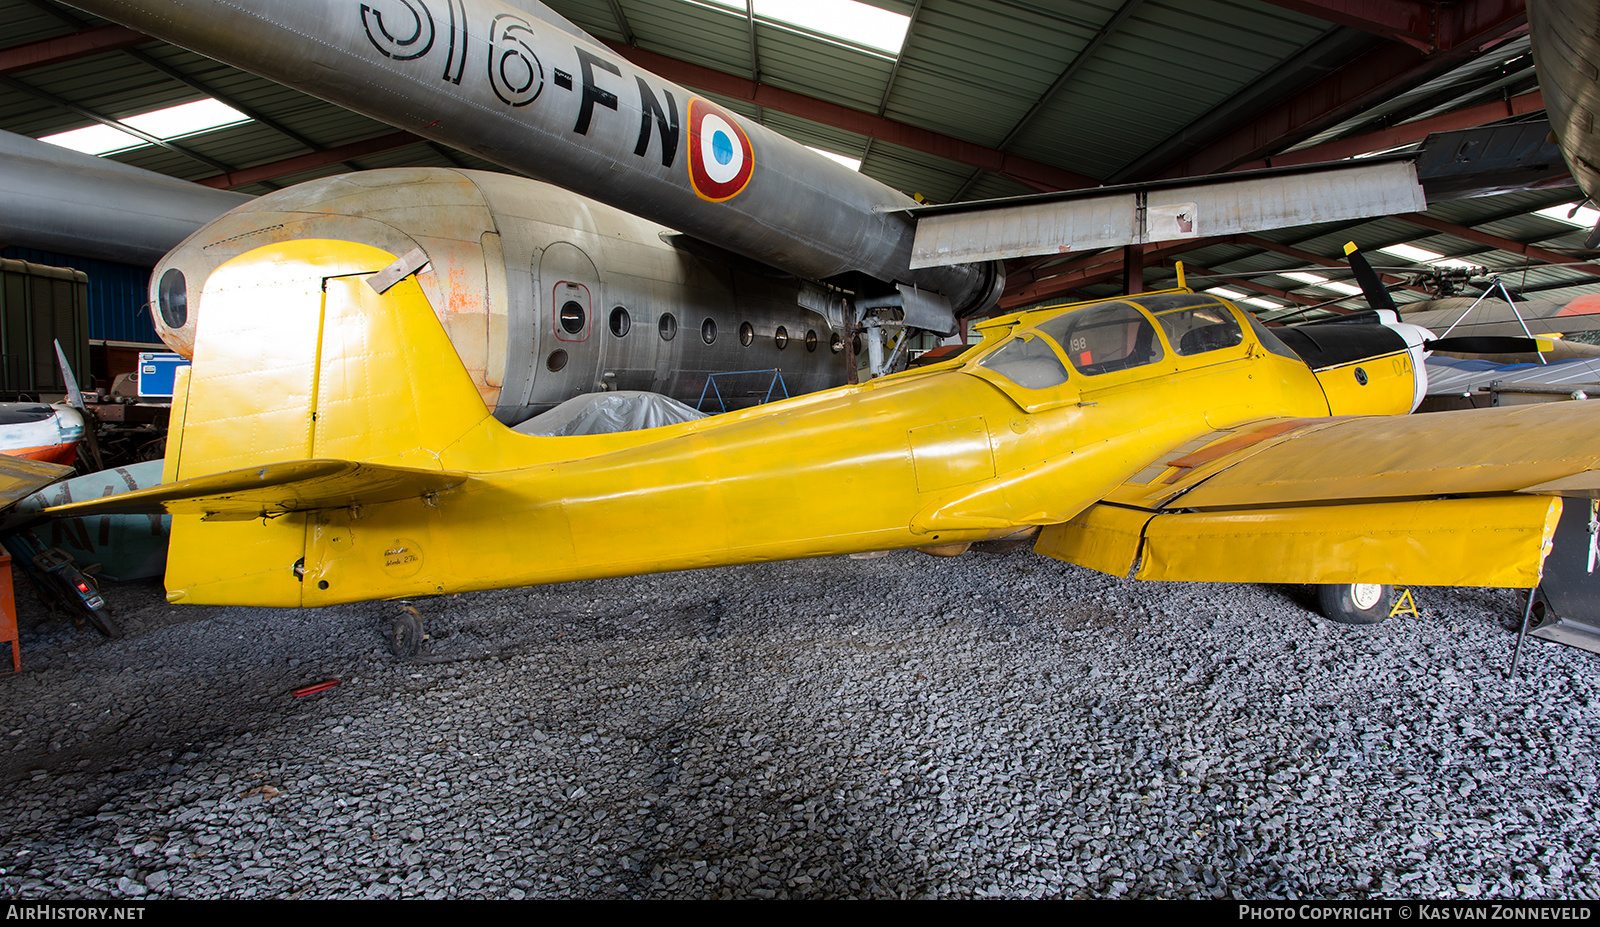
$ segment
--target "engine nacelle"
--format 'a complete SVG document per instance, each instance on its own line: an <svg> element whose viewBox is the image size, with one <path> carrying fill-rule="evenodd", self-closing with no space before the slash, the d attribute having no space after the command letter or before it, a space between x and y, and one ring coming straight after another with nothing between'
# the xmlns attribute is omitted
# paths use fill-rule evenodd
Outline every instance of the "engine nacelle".
<svg viewBox="0 0 1600 927"><path fill-rule="evenodd" d="M1323 390L1331 415L1404 414L1416 410L1427 391L1424 342L1434 337L1426 328L1398 321L1396 314L1386 310L1378 312L1378 321L1327 322L1272 329L1273 333L1310 366Z"/></svg>

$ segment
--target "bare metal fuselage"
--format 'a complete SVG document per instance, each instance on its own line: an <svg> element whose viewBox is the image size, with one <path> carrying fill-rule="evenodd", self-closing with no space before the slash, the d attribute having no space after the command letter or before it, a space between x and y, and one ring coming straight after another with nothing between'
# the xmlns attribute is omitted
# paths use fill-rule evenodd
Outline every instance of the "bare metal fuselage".
<svg viewBox="0 0 1600 927"><path fill-rule="evenodd" d="M846 382L851 358L842 305L825 288L746 262L702 258L664 227L544 183L488 172L415 168L366 172L313 181L259 198L205 226L168 255L153 273L154 321L163 339L179 353L191 354L197 323L205 315L206 280L225 260L266 244L299 239L360 242L400 255L420 248L433 270L418 278L486 404L499 419L512 424L578 394L607 389L651 390L696 404L711 374L777 369L789 394L808 392ZM730 408L749 404L773 382L771 373L719 378L714 391Z"/></svg>
<svg viewBox="0 0 1600 927"><path fill-rule="evenodd" d="M912 269L909 262L916 222L903 211L913 199L627 61L538 2L523 0L515 7L496 0L259 0L246 4L215 0L76 0L83 9L438 142L454 146L521 173L540 178L807 280L867 277L888 291L898 284L938 294L958 316L981 313L997 300L1004 276L995 262Z"/></svg>
<svg viewBox="0 0 1600 927"><path fill-rule="evenodd" d="M1532 45L1545 106L1565 158L1582 191L1590 197L1600 195L1600 136L1596 130L1596 114L1600 112L1600 73L1595 66L1600 60L1600 7L1592 0L1528 0L1527 7Z"/></svg>

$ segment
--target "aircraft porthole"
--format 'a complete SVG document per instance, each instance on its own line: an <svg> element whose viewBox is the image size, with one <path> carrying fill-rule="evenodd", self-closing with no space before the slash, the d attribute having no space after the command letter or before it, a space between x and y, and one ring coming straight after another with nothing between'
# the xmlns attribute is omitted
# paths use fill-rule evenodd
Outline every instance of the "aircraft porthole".
<svg viewBox="0 0 1600 927"><path fill-rule="evenodd" d="M631 318L627 310L621 306L616 306L610 314L610 329L613 335L620 338L626 336L631 328Z"/></svg>
<svg viewBox="0 0 1600 927"><path fill-rule="evenodd" d="M162 321L171 329L182 328L187 319L187 304L186 281L182 272L176 268L169 268L161 278L158 289L158 306Z"/></svg>
<svg viewBox="0 0 1600 927"><path fill-rule="evenodd" d="M658 325L659 335L663 341L670 341L674 339L677 333L678 327L675 317L671 313L667 313L662 315Z"/></svg>
<svg viewBox="0 0 1600 927"><path fill-rule="evenodd" d="M564 350L558 349L550 354L547 359L546 365L548 370L552 372L556 372L562 370L566 365L568 361L568 353Z"/></svg>
<svg viewBox="0 0 1600 927"><path fill-rule="evenodd" d="M582 305L576 301L570 300L563 304L560 313L560 324L565 331L571 334L577 334L583 331L586 323L586 314Z"/></svg>
<svg viewBox="0 0 1600 927"><path fill-rule="evenodd" d="M832 353L837 354L843 350L844 344L843 340L838 333L833 333L830 340L830 348Z"/></svg>
<svg viewBox="0 0 1600 927"><path fill-rule="evenodd" d="M714 320L710 318L706 318L703 322L701 329L701 335L703 342L709 345L715 342L717 334L717 326Z"/></svg>
<svg viewBox="0 0 1600 927"><path fill-rule="evenodd" d="M805 337L806 350L809 352L814 352L818 344L818 336L814 330L808 330Z"/></svg>
<svg viewBox="0 0 1600 927"><path fill-rule="evenodd" d="M781 350L785 348L788 342L789 338L787 330L785 326L779 326L776 331L775 336L775 341L776 347Z"/></svg>
<svg viewBox="0 0 1600 927"><path fill-rule="evenodd" d="M755 333L752 325L748 322L741 323L739 339L741 344L746 347L750 346L753 342Z"/></svg>

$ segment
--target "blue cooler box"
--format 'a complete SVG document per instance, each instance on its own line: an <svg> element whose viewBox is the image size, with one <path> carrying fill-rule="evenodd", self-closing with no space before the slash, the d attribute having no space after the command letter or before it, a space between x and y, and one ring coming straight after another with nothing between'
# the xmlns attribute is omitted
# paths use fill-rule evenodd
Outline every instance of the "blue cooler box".
<svg viewBox="0 0 1600 927"><path fill-rule="evenodd" d="M165 352L140 352L138 364L138 399L169 399L173 396L176 372L181 367L188 366L191 362L175 353Z"/></svg>

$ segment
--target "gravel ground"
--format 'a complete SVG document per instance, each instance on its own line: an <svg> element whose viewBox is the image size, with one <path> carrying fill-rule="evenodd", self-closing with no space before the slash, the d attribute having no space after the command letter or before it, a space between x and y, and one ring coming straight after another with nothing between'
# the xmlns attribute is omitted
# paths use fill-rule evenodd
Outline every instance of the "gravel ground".
<svg viewBox="0 0 1600 927"><path fill-rule="evenodd" d="M906 551L875 560L826 559L438 598L418 603L434 636L416 662L395 662L380 636L396 606L379 603L306 611L166 605L156 585L110 586L128 637L113 642L46 615L23 589L24 673L0 679L10 709L0 744L0 895L23 898L726 897L1597 898L1600 874L1595 808L1600 717L1596 655L1531 640L1518 680L1506 680L1518 594L1499 590L1415 589L1423 614L1365 628L1331 625L1314 614L1300 588L1132 583L1022 552L937 559ZM331 678L338 687L299 699L290 690Z"/></svg>

